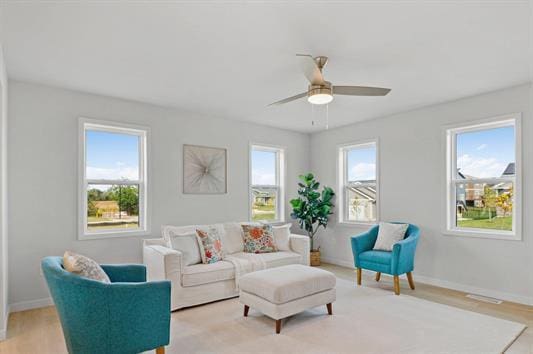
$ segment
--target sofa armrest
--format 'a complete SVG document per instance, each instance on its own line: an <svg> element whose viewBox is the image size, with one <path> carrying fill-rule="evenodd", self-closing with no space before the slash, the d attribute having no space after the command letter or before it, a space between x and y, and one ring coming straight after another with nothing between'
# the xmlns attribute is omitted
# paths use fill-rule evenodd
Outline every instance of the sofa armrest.
<svg viewBox="0 0 533 354"><path fill-rule="evenodd" d="M143 246L154 246L154 245L167 247L167 241L163 238L155 238L153 239L144 239L143 242Z"/></svg>
<svg viewBox="0 0 533 354"><path fill-rule="evenodd" d="M301 264L310 265L310 241L308 236L293 234L291 234L289 239L290 245L291 250L296 253L300 254L301 258Z"/></svg>
<svg viewBox="0 0 533 354"><path fill-rule="evenodd" d="M147 278L149 281L158 280L169 280L173 281L176 280L180 281L180 277L183 270L183 256L181 252L167 247L156 245L145 245L143 248L143 262L146 266L147 270Z"/></svg>

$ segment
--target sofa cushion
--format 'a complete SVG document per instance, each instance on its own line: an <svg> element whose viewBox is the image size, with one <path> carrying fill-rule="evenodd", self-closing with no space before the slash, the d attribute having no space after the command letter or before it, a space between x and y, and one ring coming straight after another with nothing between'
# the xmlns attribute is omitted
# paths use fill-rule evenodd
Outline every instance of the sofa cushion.
<svg viewBox="0 0 533 354"><path fill-rule="evenodd" d="M276 252L257 254L253 254L242 252L231 254L230 256L248 261L251 256L258 259L258 263L259 262L263 264L264 268L272 268L287 265L300 263L302 257L298 254L293 252L280 251Z"/></svg>
<svg viewBox="0 0 533 354"><path fill-rule="evenodd" d="M161 232L163 237L167 243L168 247L171 247L170 238L173 235L182 234L186 234L195 233L198 228L202 229L208 227L208 225L192 225L180 226L166 225L162 225L161 228Z"/></svg>
<svg viewBox="0 0 533 354"><path fill-rule="evenodd" d="M232 279L235 279L235 269L232 263L225 261L221 261L211 264L198 264L185 267L182 274L182 286L187 287Z"/></svg>
<svg viewBox="0 0 533 354"><path fill-rule="evenodd" d="M277 249L281 251L291 251L290 246L290 229L292 225L293 224L286 224L284 225L276 226L272 226L273 235Z"/></svg>
<svg viewBox="0 0 533 354"><path fill-rule="evenodd" d="M192 232L184 234L175 234L173 230L169 230L169 238L170 244L172 249L180 251L183 255L183 259L184 265L190 265L202 263L201 253L196 234L195 232Z"/></svg>
<svg viewBox="0 0 533 354"><path fill-rule="evenodd" d="M287 266L264 270L246 274L239 281L239 286L242 291L248 293L255 295L275 304L281 304L335 288L336 282L336 278L332 273L318 268L314 268L302 265L289 265Z"/></svg>
<svg viewBox="0 0 533 354"><path fill-rule="evenodd" d="M234 222L233 222L223 224L224 234L220 236L222 237L222 242L224 249L226 253L234 253L243 251L243 233L242 228L240 223Z"/></svg>

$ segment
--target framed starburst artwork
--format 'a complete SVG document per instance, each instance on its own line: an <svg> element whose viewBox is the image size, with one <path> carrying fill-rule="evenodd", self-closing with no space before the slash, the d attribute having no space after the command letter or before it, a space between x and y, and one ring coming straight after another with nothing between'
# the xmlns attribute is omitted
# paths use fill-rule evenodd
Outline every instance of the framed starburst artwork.
<svg viewBox="0 0 533 354"><path fill-rule="evenodd" d="M191 145L184 144L183 147L183 193L188 194L223 194L227 193L227 150L223 148L219 148Z"/></svg>

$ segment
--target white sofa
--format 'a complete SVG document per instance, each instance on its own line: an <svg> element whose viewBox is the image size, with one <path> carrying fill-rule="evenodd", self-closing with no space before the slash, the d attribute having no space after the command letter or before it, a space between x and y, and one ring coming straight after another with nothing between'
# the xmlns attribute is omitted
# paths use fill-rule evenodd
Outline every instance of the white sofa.
<svg viewBox="0 0 533 354"><path fill-rule="evenodd" d="M206 225L190 225L181 227L171 226L162 226L163 237L158 239L145 239L143 246L143 261L147 268L147 280L171 280L171 309L173 310L238 296L239 292L236 283L236 270L233 263L225 260L210 264L200 264L186 265L183 259L183 251L173 249L168 237L171 232L174 236L189 234L199 228L205 228ZM310 248L308 236L291 234L289 240L289 249L276 252L257 255L243 254L243 236L241 223L232 223L211 225L218 228L225 254L238 258L245 262L251 257L260 257L263 268L270 268L292 264L298 264L309 265L309 254Z"/></svg>

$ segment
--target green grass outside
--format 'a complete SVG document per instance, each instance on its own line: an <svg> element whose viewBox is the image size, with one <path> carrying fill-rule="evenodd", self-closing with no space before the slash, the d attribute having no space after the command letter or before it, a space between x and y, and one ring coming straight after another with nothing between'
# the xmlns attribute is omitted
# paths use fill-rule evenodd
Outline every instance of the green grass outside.
<svg viewBox="0 0 533 354"><path fill-rule="evenodd" d="M113 219L107 218L103 218L91 216L88 216L87 220L89 221L87 222L99 222L106 221L110 221Z"/></svg>
<svg viewBox="0 0 533 354"><path fill-rule="evenodd" d="M274 211L274 205L260 205L254 204L253 206L253 210L256 211Z"/></svg>
<svg viewBox="0 0 533 354"><path fill-rule="evenodd" d="M270 220L274 220L275 218L275 212L268 213L254 214L253 213L252 220L255 221Z"/></svg>
<svg viewBox="0 0 533 354"><path fill-rule="evenodd" d="M511 215L506 217L495 217L491 220L487 219L469 220L457 220L457 226L461 227L486 229L501 230L512 231L512 219Z"/></svg>
<svg viewBox="0 0 533 354"><path fill-rule="evenodd" d="M136 223L130 223L128 224L113 225L99 226L90 226L90 225L86 228L90 231L94 231L112 229L126 229L139 228L139 225Z"/></svg>

